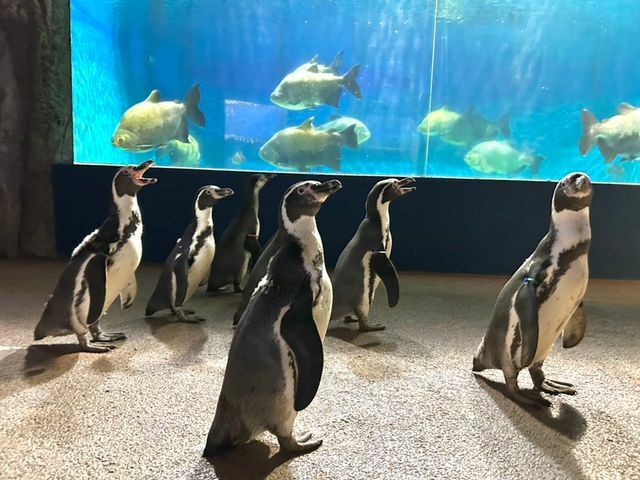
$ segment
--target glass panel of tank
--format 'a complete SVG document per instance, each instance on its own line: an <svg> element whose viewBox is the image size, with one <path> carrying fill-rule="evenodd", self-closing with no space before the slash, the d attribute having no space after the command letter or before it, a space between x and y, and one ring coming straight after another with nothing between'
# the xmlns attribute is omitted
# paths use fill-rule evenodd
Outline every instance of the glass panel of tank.
<svg viewBox="0 0 640 480"><path fill-rule="evenodd" d="M640 70L635 68L633 39L640 12L632 0L611 0L604 9L597 0L369 0L295 0L212 2L205 0L71 0L74 149L76 163L125 164L151 158L162 166L237 170L536 180L557 180L570 171L585 171L597 182L640 182L640 124Z"/></svg>

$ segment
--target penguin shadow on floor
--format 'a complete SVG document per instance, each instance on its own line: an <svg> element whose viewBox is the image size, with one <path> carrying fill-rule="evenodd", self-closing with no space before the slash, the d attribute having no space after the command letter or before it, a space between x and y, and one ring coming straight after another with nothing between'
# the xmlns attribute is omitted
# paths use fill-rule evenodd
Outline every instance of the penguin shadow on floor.
<svg viewBox="0 0 640 480"><path fill-rule="evenodd" d="M188 361L197 357L203 349L208 339L208 335L203 325L206 322L194 323L185 323L176 321L175 315L170 314L162 316L144 317L144 320L149 327L152 335L163 344L180 357L181 360Z"/></svg>
<svg viewBox="0 0 640 480"><path fill-rule="evenodd" d="M360 332L359 330L345 326L339 326L337 320L334 327L331 323L327 332L327 336L338 339L351 344L357 347L381 353L391 353L397 350L398 344L383 337L385 333L365 332Z"/></svg>
<svg viewBox="0 0 640 480"><path fill-rule="evenodd" d="M62 375L74 367L78 360L81 349L78 344L55 344L51 345L32 345L26 348L22 348L9 352L0 352L0 399L23 390L44 384Z"/></svg>
<svg viewBox="0 0 640 480"><path fill-rule="evenodd" d="M507 390L504 382L498 382L477 374L473 376L481 389L487 392L505 416L524 437L528 438L531 443L536 445L559 464L566 467L566 473L568 477L580 479L587 479L588 477L583 471L573 452L573 444L583 437L587 429L587 422L583 415L560 397L555 399L551 408L534 408L522 406L515 402L507 396ZM554 440L540 427L550 428L570 441ZM524 422L529 416L533 418L535 422ZM529 415L523 416L523 411Z"/></svg>
<svg viewBox="0 0 640 480"><path fill-rule="evenodd" d="M225 454L209 459L202 459L190 477L194 480L206 478L211 478L211 468L213 467L214 478L222 480L234 480L238 479L249 480L262 480L267 478L276 471L278 478L293 479L294 475L289 469L288 462L301 455L286 453L278 451L274 453L268 445L257 440L255 440L238 447Z"/></svg>

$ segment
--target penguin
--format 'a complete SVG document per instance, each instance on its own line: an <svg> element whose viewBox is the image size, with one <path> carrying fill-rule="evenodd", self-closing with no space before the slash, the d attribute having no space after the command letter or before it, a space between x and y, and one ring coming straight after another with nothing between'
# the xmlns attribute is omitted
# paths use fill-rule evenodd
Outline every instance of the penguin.
<svg viewBox="0 0 640 480"><path fill-rule="evenodd" d="M508 395L520 404L533 407L547 407L552 404L542 396L541 392L552 394L576 394L576 388L569 383L546 379L542 367L557 338L562 335L564 348L571 348L581 341L586 331L586 317L582 303L588 284L588 256L591 239L589 214L593 191L589 177L582 173L571 173L558 183L553 194L550 228L531 256L527 258L505 285L498 296L489 326L473 358L473 372L479 372L485 369L500 369L504 374ZM517 379L519 372L525 368L529 370L534 386L533 392L526 394L519 389Z"/></svg>
<svg viewBox="0 0 640 480"><path fill-rule="evenodd" d="M233 325L236 326L251 298L258 284L266 273L268 264L270 260L276 252L280 246L282 241L286 236L284 232L279 229L271 238L266 245L260 256L251 271L246 281L241 302L234 314ZM279 217L279 223L282 221Z"/></svg>
<svg viewBox="0 0 640 480"><path fill-rule="evenodd" d="M142 187L156 183L156 178L144 178L145 173L151 166L153 161L147 161L137 166L128 166L119 170L112 181L112 200L109 216L99 228L85 237L81 243L74 249L69 262L62 273L34 331L34 339L39 340L47 336L58 336L75 333L83 351L101 353L116 347L111 342L126 338L125 333L106 333L101 331L98 320L109 308L118 295L123 309L129 308L135 300L137 289L135 274L142 255L142 220L136 194ZM87 338L90 333L92 341Z"/></svg>
<svg viewBox="0 0 640 480"><path fill-rule="evenodd" d="M188 317L196 312L181 308L191 297L198 287L204 283L208 277L216 247L213 232L212 209L219 201L234 194L233 190L212 185L208 185L199 189L196 195L194 205L194 218L177 242L166 261L157 283L156 287L146 306L146 316L151 316L158 311L169 309L180 322L196 323L205 319L197 316Z"/></svg>
<svg viewBox="0 0 640 480"><path fill-rule="evenodd" d="M259 207L259 194L261 190L275 175L271 174L254 174L249 177L243 193L242 204L238 213L224 232L221 238L213 260L207 288L208 292L225 289L228 284L233 284L234 292L242 292L241 283L249 269L249 263L255 264L261 253L261 247L259 243L260 224L258 215Z"/></svg>
<svg viewBox="0 0 640 480"><path fill-rule="evenodd" d="M334 299L332 311L332 318L344 317L347 322L358 321L360 331L371 331L382 330L386 326L379 324L369 324L368 317L378 283L382 280L386 288L389 306L394 307L399 301L399 284L396 270L390 259L392 244L390 225L389 207L391 202L415 190L413 178L406 178L399 180L392 178L377 182L368 195L365 206L365 216L354 236L339 256L332 278L334 290ZM355 314L356 319L351 318L350 314Z"/></svg>
<svg viewBox="0 0 640 480"><path fill-rule="evenodd" d="M236 445L247 442L267 430L277 437L281 450L289 452L306 452L320 447L322 440L310 440L310 433L296 439L293 434L293 426L297 413L309 405L317 393L323 369L323 342L330 317L332 288L325 266L322 241L314 218L327 198L342 187L339 181L332 180L322 183L311 181L298 182L288 189L281 204L281 221L279 227L285 238L269 263L266 274L259 284L239 322L231 343L224 379L214 419L209 432L203 456L210 457L220 454Z"/></svg>

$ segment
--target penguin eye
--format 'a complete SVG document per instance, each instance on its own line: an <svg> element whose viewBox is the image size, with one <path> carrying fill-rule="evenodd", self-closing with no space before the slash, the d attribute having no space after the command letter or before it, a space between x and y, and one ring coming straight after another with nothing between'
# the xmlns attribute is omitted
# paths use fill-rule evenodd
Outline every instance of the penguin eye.
<svg viewBox="0 0 640 480"><path fill-rule="evenodd" d="M129 176L130 174L128 170L126 170L123 172L125 176Z"/></svg>
<svg viewBox="0 0 640 480"><path fill-rule="evenodd" d="M303 194L305 190L304 189L303 187L299 187L301 188L297 188L299 189L297 190L299 194Z"/></svg>

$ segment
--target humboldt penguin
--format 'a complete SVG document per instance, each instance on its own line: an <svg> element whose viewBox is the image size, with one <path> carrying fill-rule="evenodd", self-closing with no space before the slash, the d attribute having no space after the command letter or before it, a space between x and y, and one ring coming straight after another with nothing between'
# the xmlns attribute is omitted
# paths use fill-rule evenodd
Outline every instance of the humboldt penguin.
<svg viewBox="0 0 640 480"><path fill-rule="evenodd" d="M586 318L582 304L589 278L588 258L591 236L589 214L592 197L592 185L587 175L580 173L571 173L558 183L553 194L550 229L540 242L531 256L527 258L502 289L496 301L491 322L473 358L473 371L478 372L487 369L500 369L504 373L508 395L521 404L537 407L546 407L552 404L540 394L575 394L575 387L568 383L545 378L542 367L557 338L562 335L564 348L569 348L579 344L586 331ZM519 372L526 367L529 371L534 386L533 392L524 392L519 389L517 379Z"/></svg>
<svg viewBox="0 0 640 480"><path fill-rule="evenodd" d="M316 224L315 217L326 199L342 187L336 179L321 183L310 180L298 183L288 189L281 204L281 220L279 228L285 238L269 263L267 272L257 288L240 320L231 344L225 374L214 420L210 429L203 456L210 457L220 454L236 445L248 442L266 430L276 435L282 451L297 452L310 451L320 446L321 440L312 441L310 433L296 439L293 434L293 426L297 413L309 405L317 393L323 369L323 341L330 317L332 289L325 267L322 243Z"/></svg>
<svg viewBox="0 0 640 480"><path fill-rule="evenodd" d="M259 209L259 193L269 180L276 175L270 174L254 174L249 177L243 193L242 203L238 213L226 229L221 238L214 257L208 282L207 291L223 290L227 285L232 284L235 292L242 292L241 284L249 269L250 261L253 266L257 261L261 253L261 247L259 243L260 224L258 215Z"/></svg>
<svg viewBox="0 0 640 480"><path fill-rule="evenodd" d="M391 308L399 301L399 285L396 270L390 259L392 244L390 225L389 207L391 202L415 190L413 178L399 180L392 178L380 181L371 189L365 204L365 216L354 236L339 257L332 278L334 290L334 299L332 311L332 318L344 317L347 322L358 321L360 331L370 331L381 330L386 327L381 324L369 324L369 313L374 297L375 291L381 279L387 291L388 303ZM356 319L351 318L350 314L355 314Z"/></svg>
<svg viewBox="0 0 640 480"><path fill-rule="evenodd" d="M230 189L209 185L201 188L197 192L194 204L194 218L179 239L166 261L154 291L148 302L145 315L150 316L159 311L169 309L180 322L195 323L205 319L198 316L188 317L195 311L182 309L183 305L188 301L196 290L207 279L216 248L213 232L212 209L221 200L235 193Z"/></svg>
<svg viewBox="0 0 640 480"><path fill-rule="evenodd" d="M81 243L74 249L69 262L63 271L54 290L34 331L34 339L38 340L48 336L57 336L75 333L83 350L89 352L106 352L115 347L111 342L126 338L125 333L105 333L100 330L99 319L119 295L123 310L130 307L135 300L137 289L135 274L142 255L142 221L136 193L144 186L156 183L156 179L143 177L153 162L147 161L138 166L128 166L119 170L113 178L111 190L112 198L109 216L99 228L85 237ZM90 333L92 341L86 336Z"/></svg>

